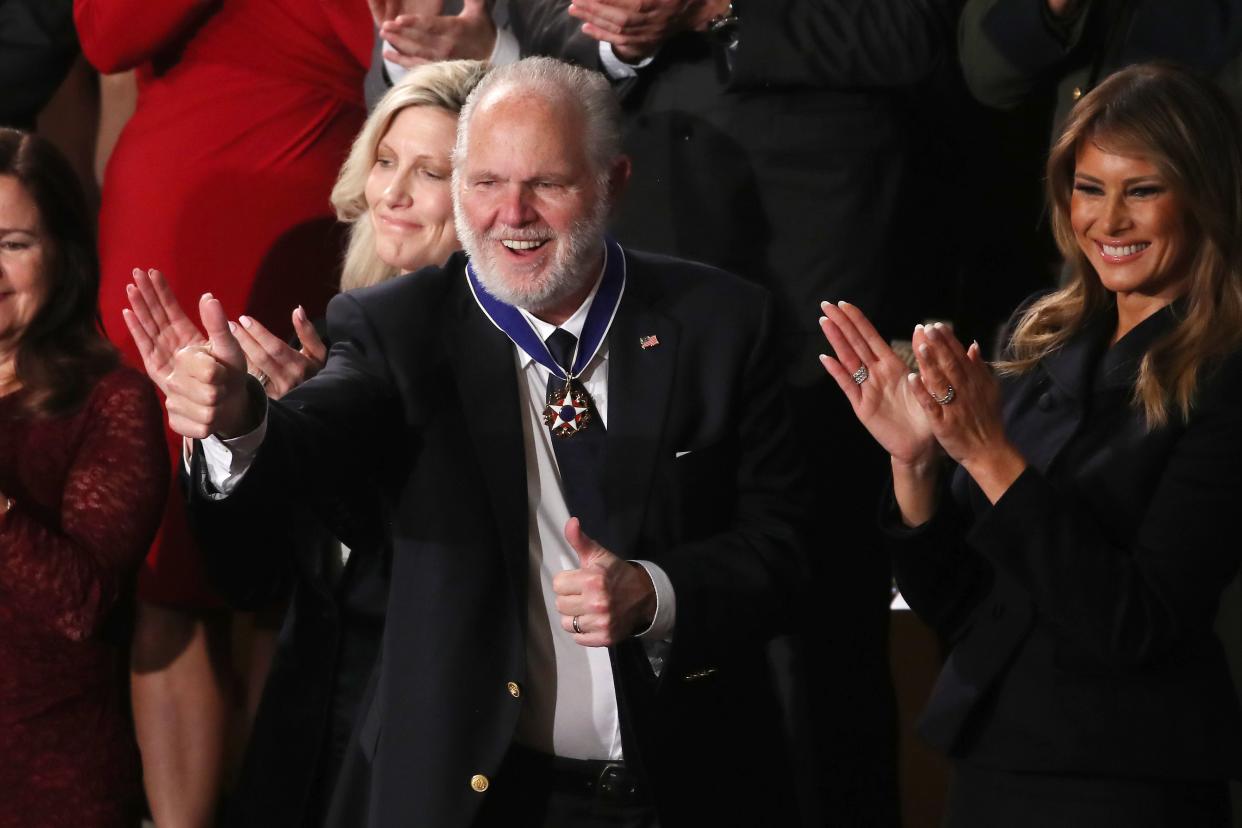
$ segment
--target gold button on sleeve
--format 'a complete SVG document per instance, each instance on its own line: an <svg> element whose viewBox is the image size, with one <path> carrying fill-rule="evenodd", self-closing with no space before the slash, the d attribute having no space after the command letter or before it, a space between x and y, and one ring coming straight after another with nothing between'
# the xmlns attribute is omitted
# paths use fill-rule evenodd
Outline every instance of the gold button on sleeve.
<svg viewBox="0 0 1242 828"><path fill-rule="evenodd" d="M482 793L488 789L489 785L489 781L487 777L480 774L476 774L471 779L470 783L471 787L475 792Z"/></svg>
<svg viewBox="0 0 1242 828"><path fill-rule="evenodd" d="M517 682L511 681L506 684L509 694L514 698L520 698L521 694L521 687Z"/></svg>

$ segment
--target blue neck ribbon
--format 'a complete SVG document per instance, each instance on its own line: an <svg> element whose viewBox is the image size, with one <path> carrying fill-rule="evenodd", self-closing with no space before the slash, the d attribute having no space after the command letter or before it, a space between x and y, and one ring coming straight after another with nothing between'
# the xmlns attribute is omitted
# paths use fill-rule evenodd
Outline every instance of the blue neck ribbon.
<svg viewBox="0 0 1242 828"><path fill-rule="evenodd" d="M604 341L611 326L624 291L626 278L626 263L623 250L614 239L604 238L605 265L601 282L584 324L573 363L568 372L553 359L544 341L517 308L502 302L490 294L480 282L471 263L467 265L466 272L469 285L477 303L496 327L505 334L515 345L558 378L567 381L577 377L590 363Z"/></svg>

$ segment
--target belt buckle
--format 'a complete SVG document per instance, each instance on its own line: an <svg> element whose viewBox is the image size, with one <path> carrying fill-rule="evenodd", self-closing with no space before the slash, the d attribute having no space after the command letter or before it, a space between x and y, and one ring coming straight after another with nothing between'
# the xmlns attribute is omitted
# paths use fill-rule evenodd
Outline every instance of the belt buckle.
<svg viewBox="0 0 1242 828"><path fill-rule="evenodd" d="M634 797L637 793L637 786L623 763L609 762L601 769L596 782L596 788L598 795L612 799L619 800Z"/></svg>

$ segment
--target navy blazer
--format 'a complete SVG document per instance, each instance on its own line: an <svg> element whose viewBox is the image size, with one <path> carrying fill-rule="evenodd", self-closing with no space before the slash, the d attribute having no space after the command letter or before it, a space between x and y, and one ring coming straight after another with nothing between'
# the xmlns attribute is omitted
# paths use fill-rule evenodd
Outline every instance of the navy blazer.
<svg viewBox="0 0 1242 828"><path fill-rule="evenodd" d="M1077 336L1026 374L1002 380L1005 431L1030 465L994 506L959 467L933 521L913 530L896 529L899 519L889 512L891 547L900 588L912 607L952 646L923 718L921 732L933 745L970 764L1017 771L1161 778L1222 779L1242 772L1242 717L1213 623L1220 595L1237 570L1240 548L1234 512L1242 506L1242 364L1235 354L1203 374L1190 418L1149 430L1131 395L1141 357L1176 322L1176 305L1148 318L1110 348L1116 312L1102 313Z"/></svg>
<svg viewBox="0 0 1242 828"><path fill-rule="evenodd" d="M333 814L342 825L468 827L487 793L475 792L472 776L494 777L513 738L526 683L525 641L528 559L526 471L513 345L478 308L463 277L464 256L456 253L446 265L334 298L327 314L334 347L323 371L270 407L268 438L233 497L278 506L277 493L300 481L321 481L306 492L332 506L335 484L372 479L394 504L390 533L393 556L387 622L377 679L359 726L359 761L349 765ZM662 825L786 825L791 796L781 793L780 732L762 644L783 625L803 576L800 458L792 437L766 297L760 289L706 266L627 251L629 279L609 336L609 415L603 486L617 555L654 561L668 573L676 592L677 616L671 651L658 681L634 639L611 650L625 757L651 785ZM198 497L198 508L209 514L224 505ZM367 819L338 803L366 803ZM640 348L640 339L654 335L659 346ZM741 782L722 798L720 783Z"/></svg>

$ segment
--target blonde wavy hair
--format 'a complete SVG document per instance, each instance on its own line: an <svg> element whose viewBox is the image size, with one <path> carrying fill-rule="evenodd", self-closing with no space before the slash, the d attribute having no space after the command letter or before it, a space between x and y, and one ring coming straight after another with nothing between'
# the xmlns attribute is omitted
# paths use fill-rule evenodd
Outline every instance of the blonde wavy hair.
<svg viewBox="0 0 1242 828"><path fill-rule="evenodd" d="M358 134L341 169L331 194L331 201L339 220L350 225L348 244L344 258L340 287L342 291L377 284L398 274L398 269L385 263L376 255L374 229L369 219L365 190L368 176L376 161L378 146L395 118L405 108L419 106L434 107L458 116L470 93L488 71L485 63L471 60L435 62L415 68L381 98Z"/></svg>
<svg viewBox="0 0 1242 828"><path fill-rule="evenodd" d="M1155 166L1186 209L1185 224L1191 256L1184 263L1188 288L1184 308L1174 328L1154 342L1143 357L1133 391L1133 404L1143 409L1148 429L1164 425L1175 409L1184 421L1189 415L1203 370L1242 344L1242 134L1233 105L1213 82L1163 62L1131 66L1113 74L1077 103L1049 155L1046 181L1056 242L1071 272L1065 286L1031 304L1014 328L1006 359L996 365L1003 373L1025 373L1074 336L1092 315L1108 308L1114 301L1076 241L1069 217L1077 153L1087 141L1115 153L1140 156Z"/></svg>

